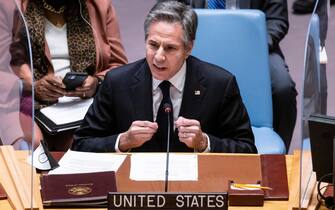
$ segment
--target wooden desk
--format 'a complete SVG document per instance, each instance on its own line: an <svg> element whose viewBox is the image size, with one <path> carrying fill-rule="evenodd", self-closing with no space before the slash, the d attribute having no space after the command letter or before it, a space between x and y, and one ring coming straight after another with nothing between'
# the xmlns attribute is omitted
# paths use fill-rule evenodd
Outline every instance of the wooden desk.
<svg viewBox="0 0 335 210"><path fill-rule="evenodd" d="M264 206L262 207L229 207L230 210L241 210L239 209L248 210L256 210L260 209L273 210L287 210L289 205L289 201L265 201ZM292 176L291 172L292 166L293 164L297 164L292 162L293 158L293 155L286 155L287 172L289 184L290 191L291 189L292 183L290 183L291 178ZM19 158L20 163L26 165L26 160L27 154L26 152L18 151L17 154ZM0 201L0 209L7 210L12 210L12 209L7 200L2 200L4 201ZM40 192L34 192L35 197L36 196L40 196ZM254 157L256 156L254 155L249 155ZM126 187L124 190L127 191ZM74 210L73 208L70 210ZM201 176L201 174L198 175Z"/></svg>

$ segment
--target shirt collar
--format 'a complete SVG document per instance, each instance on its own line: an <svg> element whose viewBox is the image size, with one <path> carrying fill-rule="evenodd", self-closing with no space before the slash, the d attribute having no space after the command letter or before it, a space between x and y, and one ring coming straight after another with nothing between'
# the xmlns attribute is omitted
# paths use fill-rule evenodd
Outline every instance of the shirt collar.
<svg viewBox="0 0 335 210"><path fill-rule="evenodd" d="M168 81L180 92L182 92L184 87L186 75L186 62L185 60L182 66L178 72L171 78ZM152 76L152 81L153 81L152 85L153 91L156 91L159 85L162 81L163 80L158 80L153 77Z"/></svg>

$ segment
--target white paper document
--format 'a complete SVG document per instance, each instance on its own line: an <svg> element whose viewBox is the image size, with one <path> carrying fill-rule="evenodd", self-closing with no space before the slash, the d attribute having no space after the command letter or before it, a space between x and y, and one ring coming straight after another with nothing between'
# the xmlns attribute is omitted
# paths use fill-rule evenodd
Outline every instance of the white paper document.
<svg viewBox="0 0 335 210"><path fill-rule="evenodd" d="M165 180L166 164L166 154L152 154L141 153L137 154L131 154L131 160L130 179L140 181L156 181ZM198 160L197 155L191 154L177 154L171 153L169 156L169 181L198 181Z"/></svg>
<svg viewBox="0 0 335 210"><path fill-rule="evenodd" d="M102 153L80 152L68 150L59 162L60 167L57 168L49 172L49 174L63 174L86 173L99 172L108 171L117 171L118 169L124 161L127 155L120 154Z"/></svg>
<svg viewBox="0 0 335 210"><path fill-rule="evenodd" d="M34 167L41 170L50 170L51 168L51 166L48 159L47 155L46 155L43 147L41 143L34 151L31 155L28 156L27 161L30 164ZM33 157L33 165L32 162L32 155Z"/></svg>
<svg viewBox="0 0 335 210"><path fill-rule="evenodd" d="M320 51L319 56L321 65L322 64L326 64L328 63L328 59L326 51L326 48L324 47L320 47Z"/></svg>
<svg viewBox="0 0 335 210"><path fill-rule="evenodd" d="M52 105L41 109L40 111L47 117L57 125L59 125L78 121L83 120L86 113L93 101L93 98L87 99L82 99L78 97L65 97L65 96L61 98L60 97L58 103Z"/></svg>

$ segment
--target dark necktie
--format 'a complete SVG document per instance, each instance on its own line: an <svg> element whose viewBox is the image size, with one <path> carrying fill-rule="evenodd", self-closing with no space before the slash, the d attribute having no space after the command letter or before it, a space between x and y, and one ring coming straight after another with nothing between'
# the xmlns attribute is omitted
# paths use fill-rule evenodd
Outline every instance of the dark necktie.
<svg viewBox="0 0 335 210"><path fill-rule="evenodd" d="M168 115L170 118L170 141L172 141L173 135L173 108L170 96L170 89L171 83L168 81L163 81L159 86L162 92L163 96L163 98L159 107L157 114L156 122L158 123L158 130L156 134L156 140L160 146L160 148L166 148L168 132ZM171 109L170 113L166 113L165 110L166 107L163 105L168 104L169 104L171 108ZM165 151L164 149L161 151Z"/></svg>
<svg viewBox="0 0 335 210"><path fill-rule="evenodd" d="M224 9L225 7L225 0L207 0L208 8L211 9Z"/></svg>

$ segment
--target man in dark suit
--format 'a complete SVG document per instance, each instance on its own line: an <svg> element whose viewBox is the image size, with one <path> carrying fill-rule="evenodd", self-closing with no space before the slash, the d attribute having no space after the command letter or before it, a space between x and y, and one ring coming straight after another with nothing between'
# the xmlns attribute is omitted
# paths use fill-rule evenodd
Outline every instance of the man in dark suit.
<svg viewBox="0 0 335 210"><path fill-rule="evenodd" d="M289 26L288 20L287 1L285 0L239 0L237 7L241 9L257 9L263 11L266 17L267 30L268 34L269 61L270 65L270 71L272 86L273 112L273 125L274 129L281 137L284 141L287 150L288 152L291 141L295 125L297 112L296 101L297 92L295 88L295 83L290 76L288 67L284 60L284 56L280 48L279 43L287 33ZM194 8L207 8L207 0L175 0L187 4ZM158 0L158 2L168 1L166 0Z"/></svg>
<svg viewBox="0 0 335 210"><path fill-rule="evenodd" d="M193 10L181 3L172 1L156 4L149 13L145 21L146 58L111 71L107 74L103 84L100 88L88 112L80 129L75 132L72 150L103 152L125 151L138 152L159 152L166 151L167 135L160 135L168 129L167 125L163 126L161 122L162 111L169 111L173 122L170 143L170 151L177 152L223 152L256 153L256 149L248 115L241 98L235 77L225 70L219 67L202 61L190 55L195 37L197 25L197 17ZM164 106L171 103L171 106ZM165 118L165 122L169 119Z"/></svg>

